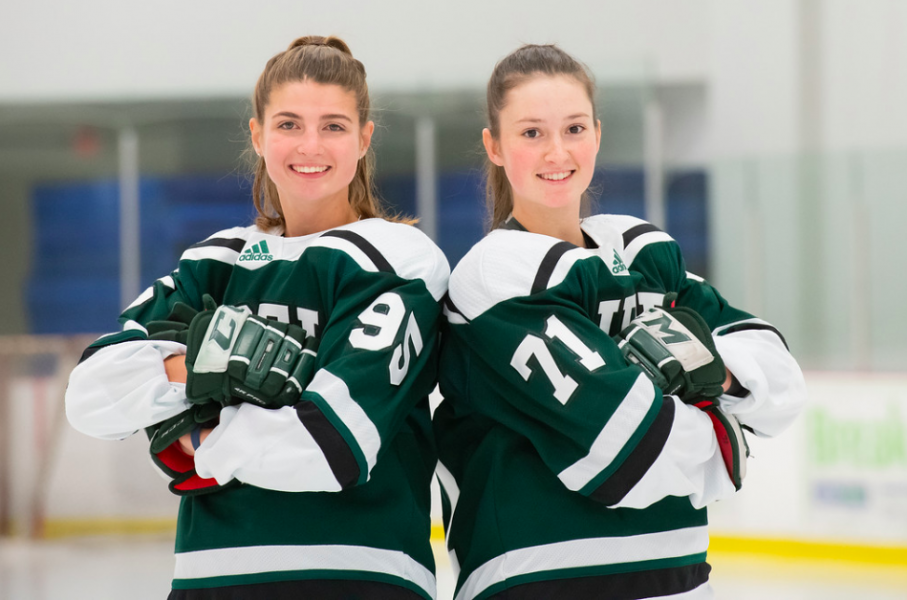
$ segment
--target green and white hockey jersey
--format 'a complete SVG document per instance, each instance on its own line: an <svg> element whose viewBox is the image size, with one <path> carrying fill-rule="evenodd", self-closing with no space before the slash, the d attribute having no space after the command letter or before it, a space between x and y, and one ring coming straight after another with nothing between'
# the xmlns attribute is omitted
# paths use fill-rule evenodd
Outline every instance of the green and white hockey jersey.
<svg viewBox="0 0 907 600"><path fill-rule="evenodd" d="M659 392L637 366L628 364L611 338L644 309L661 304L667 292L679 293L677 304L695 309L709 324L726 365L748 391L744 397L721 396L722 408L761 435L776 435L788 425L805 402L804 378L779 332L765 322L732 307L705 281L686 272L678 245L665 232L630 216L598 215L581 222L589 249L523 230L513 219L484 238L465 256L451 275L439 379L444 400L434 414L448 545L453 564L459 567L456 600L496 597L511 599L566 598L710 598L706 504L734 493L709 418L698 409Z"/></svg>
<svg viewBox="0 0 907 600"><path fill-rule="evenodd" d="M247 306L255 314L297 324L319 340L315 375L296 405L271 410L248 404L223 408L219 424L195 452L197 474L224 484L235 479L243 483L210 494L183 497L178 518L174 590L192 590L323 579L381 582L428 599L435 596L434 564L430 546L430 482L436 462L427 397L436 383L440 300L446 292L450 268L440 249L415 227L370 218L309 236L286 238L249 227L221 231L185 251L174 273L157 281L122 314L123 331L98 339L72 374L66 400L68 418L76 428L97 438L120 439L186 410L185 386L167 381L162 359L185 352L182 344L149 340L144 325L166 317L177 301L202 309L202 294L210 294L219 305Z"/></svg>

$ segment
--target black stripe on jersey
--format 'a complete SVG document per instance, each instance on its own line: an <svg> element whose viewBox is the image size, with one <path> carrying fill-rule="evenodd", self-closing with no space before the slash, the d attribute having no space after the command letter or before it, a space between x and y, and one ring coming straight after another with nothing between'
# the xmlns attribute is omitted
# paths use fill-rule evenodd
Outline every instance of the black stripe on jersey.
<svg viewBox="0 0 907 600"><path fill-rule="evenodd" d="M674 419L675 407L673 398L669 396L663 396L663 406L636 447L611 476L600 486L591 493L589 497L609 506L616 504L636 485L658 457L671 431Z"/></svg>
<svg viewBox="0 0 907 600"><path fill-rule="evenodd" d="M551 247L542 261L531 288L531 294L546 290L552 274L558 262L563 255L570 250L577 248L573 243L562 241Z"/></svg>
<svg viewBox="0 0 907 600"><path fill-rule="evenodd" d="M369 242L362 236L354 232L346 230L332 230L322 234L322 237L337 237L349 241L358 247L373 263L379 271L391 273L395 273L394 269L381 253Z"/></svg>
<svg viewBox="0 0 907 600"><path fill-rule="evenodd" d="M662 230L649 223L645 223L633 227L624 232L623 237L624 249L636 238L644 234L652 232L659 232Z"/></svg>
<svg viewBox="0 0 907 600"><path fill-rule="evenodd" d="M337 600L351 598L365 598L377 600L422 600L422 596L401 586L382 582L362 580L344 580L308 579L310 580L282 581L242 585L230 585L213 588L193 589L175 589L170 592L167 600L231 600L244 599L297 600L301 598L315 598L325 600Z"/></svg>
<svg viewBox="0 0 907 600"><path fill-rule="evenodd" d="M353 486L358 481L360 474L360 469L353 453L341 435L314 403L310 401L304 401L296 405L297 416L321 449L337 480L343 489Z"/></svg>
<svg viewBox="0 0 907 600"><path fill-rule="evenodd" d="M444 307L446 307L449 312L457 315L461 318L468 323L470 321L463 314L456 306L451 299L449 293L445 293L444 297L442 299L442 303Z"/></svg>
<svg viewBox="0 0 907 600"><path fill-rule="evenodd" d="M237 252L241 252L246 242L246 240L239 238L212 238L198 243L191 246L189 249L193 249L205 247L224 247L233 250Z"/></svg>
<svg viewBox="0 0 907 600"><path fill-rule="evenodd" d="M789 351L789 347L783 335L774 327L768 324L754 323L740 323L742 324L733 325L721 331L718 335L723 335L742 331L755 330L764 330L773 332L779 337L787 350Z"/></svg>
<svg viewBox="0 0 907 600"><path fill-rule="evenodd" d="M654 598L679 594L693 590L707 582L711 568L707 561L690 565L626 573L618 573L606 575L549 580L523 584L492 596L487 600L538 600L554 598L607 598L611 600L636 600L644 598Z"/></svg>

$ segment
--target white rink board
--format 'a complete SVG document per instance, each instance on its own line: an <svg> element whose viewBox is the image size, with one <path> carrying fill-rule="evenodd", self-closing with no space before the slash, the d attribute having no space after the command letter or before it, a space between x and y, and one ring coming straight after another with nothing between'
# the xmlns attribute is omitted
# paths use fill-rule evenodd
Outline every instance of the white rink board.
<svg viewBox="0 0 907 600"><path fill-rule="evenodd" d="M710 522L714 533L805 540L826 540L847 543L907 545L907 374L812 373L806 375L809 394L808 406L791 429L774 439L750 439L753 457L748 461L748 474L741 492L733 499L719 503L710 509Z"/></svg>

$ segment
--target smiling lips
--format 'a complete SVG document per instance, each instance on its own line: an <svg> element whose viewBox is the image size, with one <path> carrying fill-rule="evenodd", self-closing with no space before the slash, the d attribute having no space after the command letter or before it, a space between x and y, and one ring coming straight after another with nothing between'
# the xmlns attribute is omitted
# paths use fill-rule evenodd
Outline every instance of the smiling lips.
<svg viewBox="0 0 907 600"><path fill-rule="evenodd" d="M323 173L329 170L331 168L328 166L300 166L294 165L290 167L296 172L303 174L318 174Z"/></svg>
<svg viewBox="0 0 907 600"><path fill-rule="evenodd" d="M537 174L538 177L548 181L561 181L571 176L575 172L572 170L568 171L559 172L551 173L547 173Z"/></svg>

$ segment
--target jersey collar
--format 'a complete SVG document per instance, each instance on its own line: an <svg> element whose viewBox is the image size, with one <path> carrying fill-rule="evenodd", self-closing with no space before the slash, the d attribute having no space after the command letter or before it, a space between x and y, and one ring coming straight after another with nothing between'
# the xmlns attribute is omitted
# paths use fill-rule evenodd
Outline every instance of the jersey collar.
<svg viewBox="0 0 907 600"><path fill-rule="evenodd" d="M497 228L501 229L528 232L528 231L512 214ZM585 243L585 248L590 249L597 249L599 245L581 226L581 229Z"/></svg>

